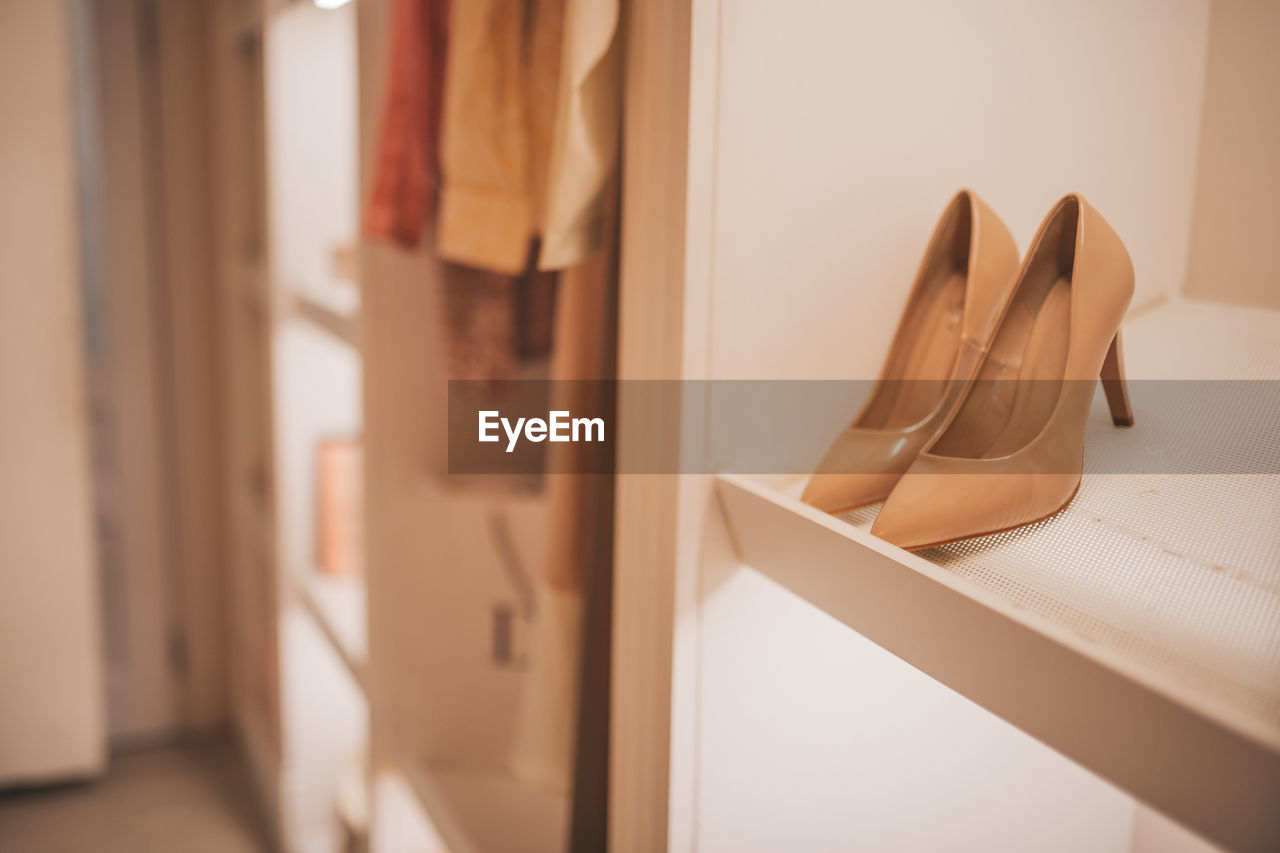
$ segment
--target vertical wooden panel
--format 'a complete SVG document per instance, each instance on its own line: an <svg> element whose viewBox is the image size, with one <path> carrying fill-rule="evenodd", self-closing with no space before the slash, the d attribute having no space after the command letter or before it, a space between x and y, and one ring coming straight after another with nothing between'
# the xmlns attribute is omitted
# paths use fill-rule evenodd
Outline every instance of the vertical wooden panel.
<svg viewBox="0 0 1280 853"><path fill-rule="evenodd" d="M262 7L259 0L222 0L210 4L207 30L210 79L213 270L218 323L218 362L221 382L220 433L222 452L223 528L225 547L229 697L230 712L239 738L249 755L258 791L275 837L280 838L279 779L282 745L278 636L278 592L276 580L270 392L272 369L268 343L265 259L265 170L262 59Z"/></svg>
<svg viewBox="0 0 1280 853"><path fill-rule="evenodd" d="M172 415L173 495L176 514L176 549L180 572L180 607L185 628L186 719L194 730L214 728L226 717L226 579L221 524L221 490L222 452L218 433L219 385L216 355L217 313L214 293L209 139L211 131L204 0L154 3L157 43L156 85L161 183L158 196L157 225L163 235L155 259L166 304L169 359L167 382Z"/></svg>
<svg viewBox="0 0 1280 853"><path fill-rule="evenodd" d="M100 292L101 314L95 322L98 355L91 360L96 432L96 489L100 508L100 540L107 647L109 724L112 740L169 737L182 725L182 686L173 661L172 633L181 626L174 591L177 578L170 528L172 523L162 386L163 376L153 246L162 236L153 232L149 198L158 178L151 159L144 117L144 77L153 70L152 58L144 56L143 32L137 0L98 0L93 4L95 67L86 80L99 107L91 117L97 144L88 147L98 166L87 213L98 229L97 256L89 260Z"/></svg>
<svg viewBox="0 0 1280 853"><path fill-rule="evenodd" d="M627 5L621 238L619 376L622 380L694 378L706 372L710 174L714 109L714 25L716 4L687 2ZM619 475L615 517L611 751L609 814L609 849L623 853L693 849L692 813L695 777L693 739L696 704L696 550L709 493L704 477ZM654 415L690 417L695 413L628 411L625 391L621 396L619 421L644 434L680 434L675 424L652 422ZM619 456L627 457L631 439L623 434ZM695 101L703 110L694 116L690 108Z"/></svg>

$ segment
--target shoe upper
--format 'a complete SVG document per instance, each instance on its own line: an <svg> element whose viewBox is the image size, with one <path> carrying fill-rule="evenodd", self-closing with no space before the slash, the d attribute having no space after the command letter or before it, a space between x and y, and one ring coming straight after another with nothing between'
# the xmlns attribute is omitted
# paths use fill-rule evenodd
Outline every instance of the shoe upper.
<svg viewBox="0 0 1280 853"><path fill-rule="evenodd" d="M942 431L967 382L977 368L1011 293L1018 262L1017 247L1009 230L989 206L970 190L962 190L951 200L938 223L924 255L879 379L866 405L830 446L802 494L803 501L827 512L840 512L883 500L918 454Z"/></svg>

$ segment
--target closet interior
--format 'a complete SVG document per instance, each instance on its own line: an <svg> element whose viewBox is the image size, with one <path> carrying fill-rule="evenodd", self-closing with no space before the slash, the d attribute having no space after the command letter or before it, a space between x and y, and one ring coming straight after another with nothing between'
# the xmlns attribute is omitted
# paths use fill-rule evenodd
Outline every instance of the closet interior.
<svg viewBox="0 0 1280 853"><path fill-rule="evenodd" d="M901 3L648 0L134 0L104 28L104 55L124 57L113 126L142 180L117 198L121 244L110 272L142 290L169 281L178 333L153 343L178 353L169 383L176 451L166 456L121 426L179 488L155 475L150 497L172 497L173 543L156 527L151 617L121 659L171 680L173 732L233 730L275 849L301 853L690 853L937 849L1194 853L1280 849L1280 384L1280 291L1271 247L1280 224L1280 5L1259 0ZM1085 435L1083 486L1061 513L1019 528L910 553L870 534L878 506L829 515L800 499L815 463L784 426L826 443L848 425L880 370L931 227L960 188L971 188L1000 215L1023 253L1043 215L1068 192L1084 195L1127 245L1137 284L1122 331L1135 423L1116 429L1098 391ZM514 109L494 124L577 154L559 173L593 186L592 220L552 247L550 269L468 266L429 215L398 236L369 226L390 111L411 101L393 84L410 14L453 9L452 57L475 63L471 107L509 106L545 44L520 41L548 21L563 21L566 120L542 128ZM457 403L524 409L604 411L607 447L537 444L532 455L489 453ZM502 172L505 135L449 150ZM478 245L507 223L497 202L462 235ZM529 197L519 197L517 247L537 259ZM80 749L80 772L100 772L107 733ZM426 89L434 57L409 52L409 81ZM809 410L771 398L833 388ZM954 319L942 300L917 325L937 331ZM949 269L934 290L954 301L963 279ZM502 351L456 347L479 330ZM75 579L88 602L88 545ZM120 678L108 705L129 708ZM81 658L98 653L86 628Z"/></svg>
<svg viewBox="0 0 1280 853"><path fill-rule="evenodd" d="M974 844L1046 843L1037 821L1065 820L1077 828L1053 843L1151 851L1149 838L1192 833L1229 849L1262 849L1277 833L1271 804L1280 767L1275 475L1263 445L1240 448L1238 471L1169 473L1158 461L1213 438L1213 419L1161 417L1159 382L1275 380L1280 323L1262 241L1241 238L1275 217L1263 195L1277 177L1261 80L1277 77L1257 33L1277 31L1269 9L1208 2L1160 13L1147 4L1020 8L1008 24L1034 36L1010 41L984 25L998 4L934 11L922 25L908 11L830 4L795 19L780 5L627 5L618 378L710 380L874 378L930 223L958 186L971 185L1008 220L1021 249L1049 204L1066 191L1083 192L1127 242L1138 283L1124 332L1137 424L1113 430L1099 394L1085 447L1086 484L1067 511L1031 527L913 554L869 536L875 508L831 517L799 502L805 474L713 473L728 434L712 400L684 400L684 470L712 473L619 479L608 809L616 849L748 849L749 842L813 850L833 838L926 845L931 837L873 820L903 797L934 800L968 779L958 765L907 778L894 769L905 750L979 744L990 771L937 820L941 832L979 802L1030 790L1011 823L965 828ZM576 793L528 780L514 769L538 598L533 579L547 544L548 476L449 477L447 354L435 335L448 324L431 284L444 274L428 233L413 252L360 238L361 204L372 182L392 4L360 1L329 11L301 1L262 7L262 63L279 652L279 814L285 838L355 835L379 851L434 844L453 851L566 850L588 812ZM831 433L858 405L831 406ZM1042 62L1043 56L1084 54L1092 63ZM532 362L519 378L547 377L547 363ZM831 796L861 804L849 811L826 807ZM620 424L647 422L623 408Z"/></svg>

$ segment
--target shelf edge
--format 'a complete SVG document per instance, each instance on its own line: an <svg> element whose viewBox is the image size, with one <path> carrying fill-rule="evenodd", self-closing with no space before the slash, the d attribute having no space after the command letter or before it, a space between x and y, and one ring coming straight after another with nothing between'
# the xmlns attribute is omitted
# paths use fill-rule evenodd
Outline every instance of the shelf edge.
<svg viewBox="0 0 1280 853"><path fill-rule="evenodd" d="M737 476L717 476L718 499L740 560L918 669L1129 793L1213 840L1235 850L1273 850L1280 839L1280 813L1273 807L1280 790L1280 752L1130 675L1066 631L1029 612L1014 612L1001 600L934 565L848 525ZM903 609L931 614L927 623L900 619Z"/></svg>
<svg viewBox="0 0 1280 853"><path fill-rule="evenodd" d="M316 599L305 580L299 578L294 581L295 592L304 609L317 625L329 645L350 675L358 688L367 700L369 695L365 662L359 659L347 648L322 607Z"/></svg>
<svg viewBox="0 0 1280 853"><path fill-rule="evenodd" d="M359 350L360 344L359 323L357 317L344 315L303 293L292 292L287 295L288 316L296 317L326 332L338 340Z"/></svg>

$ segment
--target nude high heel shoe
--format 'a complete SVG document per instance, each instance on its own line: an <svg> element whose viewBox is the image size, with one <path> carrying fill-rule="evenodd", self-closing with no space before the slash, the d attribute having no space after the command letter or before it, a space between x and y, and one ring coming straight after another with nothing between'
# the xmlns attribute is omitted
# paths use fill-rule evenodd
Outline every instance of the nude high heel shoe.
<svg viewBox="0 0 1280 853"><path fill-rule="evenodd" d="M838 437L822 459L802 494L802 501L836 514L883 501L920 451L941 431L957 402L960 390L976 369L1010 293L1018 261L1017 248L1006 226L976 194L964 189L951 200L938 223L923 258L877 385L864 409Z"/></svg>
<svg viewBox="0 0 1280 853"><path fill-rule="evenodd" d="M1128 427L1134 421L1124 382L1119 326L1133 294L1133 268L1126 248L1105 220L1077 194L1059 200L1042 224L1019 273L1015 292L980 368L947 428L917 459L892 492L873 525L871 533L912 551L1015 528L1051 516L1071 502L1081 481L1085 425L1097 381L1101 378L1115 424Z"/></svg>

